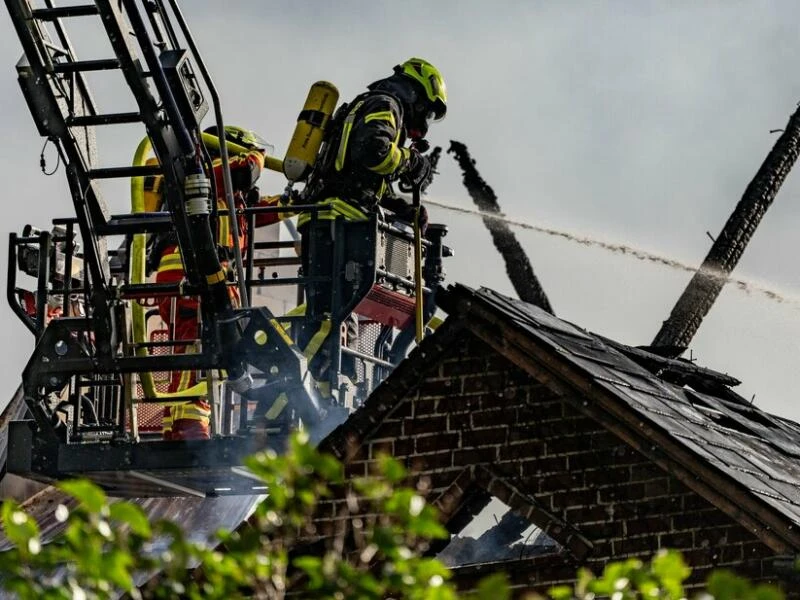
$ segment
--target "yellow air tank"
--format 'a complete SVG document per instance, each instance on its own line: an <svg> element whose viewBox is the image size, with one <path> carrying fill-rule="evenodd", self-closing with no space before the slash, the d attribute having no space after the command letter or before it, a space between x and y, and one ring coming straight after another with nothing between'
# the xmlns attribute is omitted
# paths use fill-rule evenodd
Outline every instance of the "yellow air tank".
<svg viewBox="0 0 800 600"><path fill-rule="evenodd" d="M324 131L335 109L339 96L339 92L333 84L325 81L320 81L313 84L310 89L302 110L299 115L295 129L283 161L283 171L289 181L293 182L300 181L307 177L314 165L319 150L322 143Z"/></svg>

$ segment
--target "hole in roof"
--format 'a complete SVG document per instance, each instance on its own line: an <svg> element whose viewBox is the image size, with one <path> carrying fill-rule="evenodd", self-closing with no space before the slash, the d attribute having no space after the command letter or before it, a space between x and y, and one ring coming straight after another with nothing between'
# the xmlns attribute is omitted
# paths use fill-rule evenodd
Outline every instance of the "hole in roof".
<svg viewBox="0 0 800 600"><path fill-rule="evenodd" d="M708 401L689 388L685 387L686 395L693 407L710 419L718 426L750 436L760 437L758 431L751 428L744 423L738 420L728 412L737 414L743 421L751 420L767 427L775 428L775 426L753 411L751 414L745 414L720 401L718 406L714 406Z"/></svg>
<svg viewBox="0 0 800 600"><path fill-rule="evenodd" d="M517 560L538 555L554 553L560 551L560 546L540 529L515 513L505 503L492 496L488 503L463 529L451 537L450 542L436 557L448 566L455 567L497 561Z"/></svg>

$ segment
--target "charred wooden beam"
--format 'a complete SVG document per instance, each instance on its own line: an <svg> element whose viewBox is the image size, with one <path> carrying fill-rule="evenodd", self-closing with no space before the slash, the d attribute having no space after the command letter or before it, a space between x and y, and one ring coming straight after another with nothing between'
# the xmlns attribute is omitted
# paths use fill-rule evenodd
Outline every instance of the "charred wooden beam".
<svg viewBox="0 0 800 600"><path fill-rule="evenodd" d="M519 298L524 301L535 305L552 314L553 310L547 296L534 272L528 256L506 223L498 219L493 219L487 216L482 219L492 237L494 245L503 258L508 276ZM474 202L481 212L502 215L495 192L479 174L466 146L462 143L452 140L448 152L453 154L463 172L463 182Z"/></svg>
<svg viewBox="0 0 800 600"><path fill-rule="evenodd" d="M706 315L713 305L731 273L737 264L756 229L798 157L800 149L800 108L790 118L786 128L776 142L753 179L748 185L741 199L713 244L703 263L691 280L652 342L653 347L675 346L684 348L689 345Z"/></svg>

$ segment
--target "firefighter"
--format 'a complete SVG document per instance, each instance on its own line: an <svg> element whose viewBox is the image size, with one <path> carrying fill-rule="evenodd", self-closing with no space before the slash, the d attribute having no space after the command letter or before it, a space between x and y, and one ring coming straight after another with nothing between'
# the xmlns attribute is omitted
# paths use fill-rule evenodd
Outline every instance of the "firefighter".
<svg viewBox="0 0 800 600"><path fill-rule="evenodd" d="M350 220L363 220L380 206L393 212L402 220L413 221L414 209L408 202L393 193L392 184L399 181L409 187L422 185L432 177L432 165L424 153L429 146L425 139L430 123L444 119L447 107L446 86L441 74L431 63L420 58L412 58L395 67L392 75L369 85L367 91L338 109L327 129L325 143L303 193L303 201L327 205L318 215L318 219L335 219L338 215ZM324 379L325 359L320 355L330 327L323 323L304 328L299 340L317 381ZM305 213L298 217L298 229L306 236L311 214ZM317 250L323 253L332 251L333 239L317 244ZM421 206L418 223L423 229L427 223L427 212ZM325 297L330 295L325 286L319 285L317 293ZM304 251L303 260L304 272L308 273L309 259Z"/></svg>
<svg viewBox="0 0 800 600"><path fill-rule="evenodd" d="M265 155L264 144L256 134L239 127L225 126L226 141L248 148L246 152L230 157L229 164L236 208L259 206L274 206L281 202L281 196L260 197L256 183L264 166ZM201 397L165 408L162 429L164 439L173 440L208 439L210 435L209 426L211 411L206 397ZM195 297L182 296L175 298L165 298L159 302L159 313L162 320L170 324L172 340L188 342L173 346L173 353L180 354L194 352L194 341L199 335L199 300ZM171 283L183 281L184 273L180 250L174 232L156 237L148 258L149 271L156 271L156 282ZM217 244L221 265L227 269L234 255L230 215L219 215L217 221ZM195 371L173 371L171 375L168 391L173 393L187 390L198 382ZM220 210L227 210L221 160L217 155L213 163L217 205ZM254 224L258 227L276 223L289 213L261 213L256 216ZM240 249L244 252L247 245L247 221L244 215L239 215L237 219ZM161 178L157 176L145 181L145 197L159 196ZM234 306L238 304L238 293L235 287L229 287ZM205 132L217 135L214 127Z"/></svg>

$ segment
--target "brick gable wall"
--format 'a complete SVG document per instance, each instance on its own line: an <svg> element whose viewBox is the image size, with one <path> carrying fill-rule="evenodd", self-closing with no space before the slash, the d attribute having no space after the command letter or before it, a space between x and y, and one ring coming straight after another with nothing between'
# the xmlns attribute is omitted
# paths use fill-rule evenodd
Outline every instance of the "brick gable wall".
<svg viewBox="0 0 800 600"><path fill-rule="evenodd" d="M466 332L451 342L419 377L419 383L364 440L347 466L352 476L370 473L373 459L385 452L402 461L417 476L417 482L448 519L455 516L469 499L469 489L483 488L537 525L564 547L560 557L537 557L504 565L516 587L542 590L569 577L581 563L599 572L607 561L635 556L647 559L660 548L680 549L694 569L693 581L703 581L711 568L726 567L755 580L776 581L781 560L752 533L579 411L583 398L559 396ZM457 569L458 580L467 587L495 565ZM336 507L329 508L320 522L335 521Z"/></svg>

